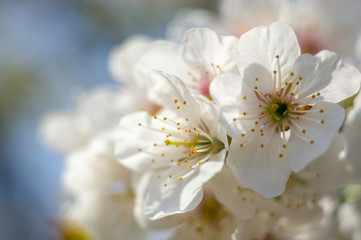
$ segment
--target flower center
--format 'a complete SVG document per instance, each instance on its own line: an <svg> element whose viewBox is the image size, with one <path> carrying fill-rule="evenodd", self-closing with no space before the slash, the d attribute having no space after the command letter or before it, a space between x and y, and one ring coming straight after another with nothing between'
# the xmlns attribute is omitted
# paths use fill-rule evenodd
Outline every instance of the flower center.
<svg viewBox="0 0 361 240"><path fill-rule="evenodd" d="M281 100L277 99L277 100L272 101L267 109L272 118L276 121L280 121L287 117L288 111L288 104L285 102Z"/></svg>

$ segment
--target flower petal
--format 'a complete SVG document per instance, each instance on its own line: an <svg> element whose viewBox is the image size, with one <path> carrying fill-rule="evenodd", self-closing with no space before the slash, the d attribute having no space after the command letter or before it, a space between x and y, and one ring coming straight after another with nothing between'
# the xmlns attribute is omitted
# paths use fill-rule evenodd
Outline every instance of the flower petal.
<svg viewBox="0 0 361 240"><path fill-rule="evenodd" d="M213 69L218 68L222 72L232 72L235 68L234 55L236 51L236 46L237 38L232 36L220 37L212 30L207 28L196 28L198 29L193 29L187 32L183 40L183 55L186 60L194 66L198 65L201 67L205 67L211 73Z"/></svg>
<svg viewBox="0 0 361 240"><path fill-rule="evenodd" d="M237 58L236 62L240 72L242 73L244 68L249 64L256 63L272 71L278 69L276 56L279 56L278 60L281 68L281 72L286 65L293 63L300 54L300 48L295 34L290 26L282 23L276 22L267 27L257 27L242 35L238 41Z"/></svg>
<svg viewBox="0 0 361 240"><path fill-rule="evenodd" d="M345 117L345 112L343 108L336 104L321 101L315 104L310 111L300 117L299 120L294 120L292 124L290 124L291 132L291 136L287 144L287 149L290 155L290 166L293 171L299 171L316 158L327 150L333 137L339 129Z"/></svg>
<svg viewBox="0 0 361 240"><path fill-rule="evenodd" d="M288 178L291 172L289 165L287 152L282 148L283 142L280 136L271 132L265 133L264 136L257 135L253 140L241 147L240 141L236 139L232 139L229 155L226 162L231 169L242 186L246 188L249 188L257 192L266 198L276 197L283 193Z"/></svg>
<svg viewBox="0 0 361 240"><path fill-rule="evenodd" d="M342 63L338 55L329 51L322 51L315 56L313 56L306 54L302 55L295 61L294 70L297 76L303 78L298 89L302 90L295 92L298 99L304 98L316 92L320 92L320 97L318 97L313 101L318 101L322 100L337 103L357 93L360 87L361 75L357 69L350 65Z"/></svg>
<svg viewBox="0 0 361 240"><path fill-rule="evenodd" d="M222 169L223 164L226 151L224 150L216 154L213 154L208 161L195 168L184 169L183 171L168 169L157 172L153 175L148 193L145 200L145 207L144 209L147 216L151 219L157 219L174 214L187 212L194 209L200 202L203 196L203 184L206 182ZM169 172L176 173L169 178ZM182 180L178 179L182 176Z"/></svg>

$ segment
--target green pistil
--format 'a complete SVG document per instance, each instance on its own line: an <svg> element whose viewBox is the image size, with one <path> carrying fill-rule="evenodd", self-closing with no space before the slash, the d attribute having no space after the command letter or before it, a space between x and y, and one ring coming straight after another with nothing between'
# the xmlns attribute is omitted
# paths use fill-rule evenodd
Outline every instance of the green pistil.
<svg viewBox="0 0 361 240"><path fill-rule="evenodd" d="M212 143L210 141L206 141L198 142L200 141L188 142L179 142L171 141L168 139L166 139L165 142L166 145L178 145L189 146L206 145L207 145Z"/></svg>
<svg viewBox="0 0 361 240"><path fill-rule="evenodd" d="M288 111L288 104L283 102L279 100L276 100L270 104L268 108L268 112L269 112L272 117L273 115L273 119L277 121L281 120L286 117L287 117Z"/></svg>

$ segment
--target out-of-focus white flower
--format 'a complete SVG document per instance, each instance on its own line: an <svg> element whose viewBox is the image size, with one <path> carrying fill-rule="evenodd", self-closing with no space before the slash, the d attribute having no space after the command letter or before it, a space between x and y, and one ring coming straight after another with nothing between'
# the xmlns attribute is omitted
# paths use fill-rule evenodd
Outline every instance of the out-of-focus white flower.
<svg viewBox="0 0 361 240"><path fill-rule="evenodd" d="M232 36L219 36L213 31L209 29L204 29L200 28L191 30L186 33L181 44L168 41L158 41L150 45L148 49L140 58L135 67L135 71L143 81L152 70L160 70L178 77L189 87L197 91L203 95L209 97L209 84L214 78L223 73L237 73L234 58L236 51L236 45L237 39Z"/></svg>
<svg viewBox="0 0 361 240"><path fill-rule="evenodd" d="M108 239L112 240L131 239L145 239L147 233L140 229L133 218L132 211L134 199L133 192L131 186L130 172L118 164L114 156L114 141L112 136L108 134L94 140L86 147L70 153L66 160L66 168L63 177L63 187L68 199L66 199L63 211L66 221L75 222L82 225L88 233L98 239Z"/></svg>
<svg viewBox="0 0 361 240"><path fill-rule="evenodd" d="M322 214L321 210L316 207L306 209L276 209L276 211L258 211L254 217L254 218L240 222L236 232L232 237L232 240L249 240L258 239L262 240L273 239L292 239L301 240L305 239L318 240L323 240L330 239L327 232L321 228L320 221Z"/></svg>
<svg viewBox="0 0 361 240"><path fill-rule="evenodd" d="M338 215L337 215L339 223L339 229L342 234L352 240L360 240L361 238L361 201L357 202L347 202L341 205L338 211Z"/></svg>
<svg viewBox="0 0 361 240"><path fill-rule="evenodd" d="M141 55L147 48L151 43L151 38L144 36L136 35L128 38L120 45L111 50L108 62L109 70L112 75L114 79L120 83L130 83L133 79L133 68L137 61Z"/></svg>
<svg viewBox="0 0 361 240"><path fill-rule="evenodd" d="M279 208L295 209L308 208L317 204L318 201L327 194L333 194L351 182L352 176L351 170L349 164L345 159L341 159L339 155L344 149L343 139L340 135L336 135L327 151L299 172L292 174L287 182L285 192L276 198L270 199L265 199L255 192L250 189L242 187L234 176L231 170L227 166L211 180L209 186L216 198L239 219L245 220L253 218L256 212L260 210L267 211L272 211Z"/></svg>
<svg viewBox="0 0 361 240"><path fill-rule="evenodd" d="M327 149L334 135L342 124L344 117L344 110L335 103L353 95L358 91L361 77L359 71L352 66L342 63L337 55L331 52L323 51L315 56L306 54L300 55L300 50L295 34L289 26L281 23L273 23L268 28L263 27L256 28L243 35L238 42L237 64L241 75L229 74L224 74L215 79L211 85L211 96L223 110L227 121L231 124L231 128L227 133L233 138L227 162L243 186L254 190L267 198L281 195L291 171L299 171L321 154Z"/></svg>
<svg viewBox="0 0 361 240"><path fill-rule="evenodd" d="M222 169L228 144L227 138L222 123L222 119L219 112L209 100L198 94L187 89L181 80L175 77L154 71L149 78L154 83L153 94L157 96L162 103L163 111L157 116L150 117L146 112L136 113L123 117L120 124L121 132L117 141L116 154L119 161L129 169L151 175L151 185L145 197L145 204L144 208L146 215L152 219L156 219L169 215L186 212L195 208L203 197L202 185Z"/></svg>
<svg viewBox="0 0 361 240"><path fill-rule="evenodd" d="M115 127L121 116L128 113L133 112L136 108L132 101L128 101L132 98L127 91L120 91L116 89L98 88L92 91L83 93L77 97L74 110L70 111L60 111L47 114L43 119L40 126L40 132L44 141L57 151L61 153L66 153L79 147L85 146L96 135Z"/></svg>
<svg viewBox="0 0 361 240"><path fill-rule="evenodd" d="M303 53L308 53L315 54L322 50L326 49L338 52L341 56L348 57L354 57L353 47L357 37L357 32L360 27L360 18L357 16L361 6L352 0L343 1L315 0L299 0L295 1L287 0L221 0L219 8L219 15L218 20L214 13L204 11L199 14L199 10L190 10L181 12L170 22L167 32L170 39L180 39L182 33L193 27L199 27L199 21L202 27L210 27L220 34L240 36L254 27L272 24L272 22L279 21L290 24L295 31L297 36Z"/></svg>
<svg viewBox="0 0 361 240"><path fill-rule="evenodd" d="M349 113L347 120L343 129L343 133L345 138L346 144L346 149L345 154L347 159L349 159L354 168L355 174L359 179L361 176L361 151L360 147L361 135L361 96L360 94L354 99L354 103L353 107Z"/></svg>

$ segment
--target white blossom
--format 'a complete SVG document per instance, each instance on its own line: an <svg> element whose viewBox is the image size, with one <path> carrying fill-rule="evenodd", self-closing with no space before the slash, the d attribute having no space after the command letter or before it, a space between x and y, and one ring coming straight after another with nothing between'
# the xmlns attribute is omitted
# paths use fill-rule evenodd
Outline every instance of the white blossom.
<svg viewBox="0 0 361 240"><path fill-rule="evenodd" d="M323 51L315 56L306 54L300 55L300 50L295 34L289 26L281 23L274 23L267 28L263 27L256 28L246 33L239 39L237 63L241 75L229 74L224 74L215 79L211 85L211 96L222 109L230 126L228 134L233 137L227 162L243 186L254 190L267 198L281 195L291 171L299 171L321 154L327 149L334 135L339 129L344 119L344 110L336 103L356 93L360 85L360 74L357 69L347 64L343 64L337 55L331 52Z"/></svg>
<svg viewBox="0 0 361 240"><path fill-rule="evenodd" d="M116 148L116 156L123 165L134 171L152 174L151 185L145 197L144 211L149 218L155 219L174 214L186 212L195 208L201 200L203 195L202 188L203 184L221 170L228 146L228 142L219 112L209 100L194 92L187 89L181 81L175 77L154 71L149 80L155 82L152 91L163 102L163 110L157 115L151 116L144 112L139 112L123 117L120 124L120 132Z"/></svg>

